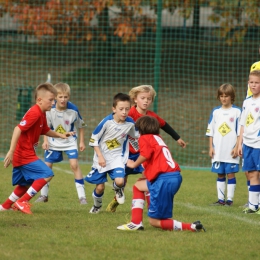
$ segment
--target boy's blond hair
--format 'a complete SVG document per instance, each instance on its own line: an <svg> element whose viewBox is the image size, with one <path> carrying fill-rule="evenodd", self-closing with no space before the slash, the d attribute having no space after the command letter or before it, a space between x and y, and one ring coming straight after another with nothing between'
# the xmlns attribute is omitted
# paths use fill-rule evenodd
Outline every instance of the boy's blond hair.
<svg viewBox="0 0 260 260"><path fill-rule="evenodd" d="M70 87L67 83L63 83L61 82L54 85L55 89L56 87L57 93L61 94L65 93L69 95L70 97Z"/></svg>
<svg viewBox="0 0 260 260"><path fill-rule="evenodd" d="M225 83L223 84L218 88L217 95L217 99L220 100L220 96L224 94L231 97L231 103L233 104L235 100L235 91L234 87L230 84L229 83Z"/></svg>
<svg viewBox="0 0 260 260"><path fill-rule="evenodd" d="M35 100L46 92L50 92L54 94L55 96L57 95L57 91L55 87L50 83L45 83L38 85L35 92Z"/></svg>
<svg viewBox="0 0 260 260"><path fill-rule="evenodd" d="M138 94L141 93L146 92L150 92L152 99L152 101L154 101L156 94L155 90L154 89L151 85L142 85L135 87L130 90L129 93L129 94L131 101L132 104L135 104L135 100Z"/></svg>
<svg viewBox="0 0 260 260"><path fill-rule="evenodd" d="M254 70L250 72L249 76L256 76L260 78L260 70Z"/></svg>

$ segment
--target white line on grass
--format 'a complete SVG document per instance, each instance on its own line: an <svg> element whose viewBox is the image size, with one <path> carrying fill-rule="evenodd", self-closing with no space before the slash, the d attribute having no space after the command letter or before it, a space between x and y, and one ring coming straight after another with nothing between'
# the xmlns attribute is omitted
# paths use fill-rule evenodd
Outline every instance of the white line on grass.
<svg viewBox="0 0 260 260"><path fill-rule="evenodd" d="M234 214L223 212L217 211L219 210L214 210L214 207L209 208L198 206L193 205L189 203L174 202L174 204L186 207L186 208L198 210L212 214L217 215L215 214L227 217L230 217L246 223L259 226L259 222L246 218L234 215ZM62 171L62 172L73 175L73 172L69 170L64 170L58 167L53 167L54 170ZM132 191L132 188L127 187L128 192L129 191ZM112 184L108 183L106 183L107 186L111 186L112 188Z"/></svg>

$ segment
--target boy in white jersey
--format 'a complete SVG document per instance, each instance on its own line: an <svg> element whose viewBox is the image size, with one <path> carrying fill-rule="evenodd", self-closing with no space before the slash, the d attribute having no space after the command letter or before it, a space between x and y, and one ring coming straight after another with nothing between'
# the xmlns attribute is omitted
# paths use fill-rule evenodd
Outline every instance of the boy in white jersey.
<svg viewBox="0 0 260 260"><path fill-rule="evenodd" d="M247 171L250 183L249 192L249 197L248 208L242 211L245 213L255 213L260 214L259 206L258 206L260 190L259 172L260 170L260 70L255 70L250 72L249 77L248 83L251 91L253 95L245 100L244 99L242 113L240 123L241 127L240 134L238 149L239 156L243 157L243 171Z"/></svg>
<svg viewBox="0 0 260 260"><path fill-rule="evenodd" d="M217 93L217 98L221 103L222 105L214 108L211 113L206 134L209 138L209 155L212 160L212 166L211 171L218 174L217 183L217 189L218 201L210 205L219 206L223 205L230 206L233 204L234 195L236 184L235 172L236 174L239 170L239 159L237 150L239 131L239 124L238 124L241 114L241 109L234 105L233 104L235 97L235 90L231 84L226 83L220 86ZM228 178L227 185L227 199L225 202L226 178L226 174Z"/></svg>
<svg viewBox="0 0 260 260"><path fill-rule="evenodd" d="M70 94L70 86L65 83L59 83L54 86L57 91L56 101L54 105L51 110L46 113L47 121L50 128L56 132L61 133L69 131L75 131L76 135L71 136L67 139L56 138L56 139L50 137L44 136L44 140L42 147L45 151L44 157L46 165L52 168L53 163L61 162L63 159L63 152L67 154L70 164L71 170L73 171L75 179L75 184L80 204L87 204L84 185L84 181L78 161L78 146L77 141L78 137L77 130L79 131L79 151L85 151L84 136L84 127L86 126L81 116L77 107L73 103L69 102ZM41 195L35 202L48 202L49 182L41 189Z"/></svg>
<svg viewBox="0 0 260 260"><path fill-rule="evenodd" d="M98 125L92 134L89 145L94 148L94 155L92 169L86 177L85 180L88 182L96 185L92 195L94 202L94 204L90 211L90 213L98 214L102 206L102 197L104 193L105 186L105 182L107 182L107 173L113 181L113 185L118 203L123 204L125 200L123 189L125 185L125 168L129 154L129 136L133 138L138 138L139 134L135 128L135 124L132 118L128 117L131 102L128 94L119 93L114 96L113 105L112 109L113 113L104 118Z"/></svg>

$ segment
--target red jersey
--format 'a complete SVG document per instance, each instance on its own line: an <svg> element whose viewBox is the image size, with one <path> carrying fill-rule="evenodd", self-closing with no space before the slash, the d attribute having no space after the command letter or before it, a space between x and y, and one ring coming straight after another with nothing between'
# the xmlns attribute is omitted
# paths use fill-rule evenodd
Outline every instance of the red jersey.
<svg viewBox="0 0 260 260"><path fill-rule="evenodd" d="M129 141L130 145L129 147L130 153L135 154L139 152L138 141L138 139L136 139L129 137ZM135 106L132 106L129 112L128 116L132 117L135 122L137 121L137 119L145 115L139 113L136 108ZM149 110L146 113L146 115L151 116L157 119L160 125L160 127L162 127L164 126L166 122L155 113Z"/></svg>
<svg viewBox="0 0 260 260"><path fill-rule="evenodd" d="M22 132L20 136L15 149L12 163L14 168L16 167L30 163L39 159L36 154L35 150L38 144L39 139L40 135L46 134L50 129L47 124L45 111L43 113L38 105L34 105L28 110L21 121L18 126Z"/></svg>
<svg viewBox="0 0 260 260"><path fill-rule="evenodd" d="M181 171L179 165L173 160L170 152L167 146L159 135L147 134L145 135L141 135L139 139L140 155L146 158L146 161L142 164L145 169L144 173L146 178L150 181L154 180L159 176L157 175L172 172Z"/></svg>

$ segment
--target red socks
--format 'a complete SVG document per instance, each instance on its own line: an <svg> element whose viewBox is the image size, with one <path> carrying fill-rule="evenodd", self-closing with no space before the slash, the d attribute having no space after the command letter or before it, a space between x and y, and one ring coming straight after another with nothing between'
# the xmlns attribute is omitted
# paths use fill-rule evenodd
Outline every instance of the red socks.
<svg viewBox="0 0 260 260"><path fill-rule="evenodd" d="M194 231L191 227L191 223L185 223L181 222L171 219L163 219L165 220L161 220L161 228L164 230L170 230L170 231L174 230L178 231L176 230L187 230Z"/></svg>
<svg viewBox="0 0 260 260"><path fill-rule="evenodd" d="M41 179L35 180L31 186L27 191L18 201L28 201L38 193L47 182L43 178Z"/></svg>
<svg viewBox="0 0 260 260"><path fill-rule="evenodd" d="M134 224L139 224L142 222L143 216L143 210L145 198L144 192L140 191L134 184L133 188L133 192L132 207L132 215L131 222L136 223Z"/></svg>

